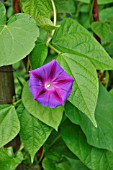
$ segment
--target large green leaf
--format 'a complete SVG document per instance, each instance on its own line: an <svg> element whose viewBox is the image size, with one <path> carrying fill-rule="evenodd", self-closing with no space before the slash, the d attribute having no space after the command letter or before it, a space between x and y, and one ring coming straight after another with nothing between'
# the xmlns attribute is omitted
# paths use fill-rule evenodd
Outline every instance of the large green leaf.
<svg viewBox="0 0 113 170"><path fill-rule="evenodd" d="M69 121L66 121L62 127L61 130L62 135L63 139L64 140L66 144L73 153L78 156L78 157L87 167L92 169L93 170L113 170L113 152L108 151L103 149L97 149L97 148L87 144L86 138L80 128L80 127L73 124Z"/></svg>
<svg viewBox="0 0 113 170"><path fill-rule="evenodd" d="M48 107L44 107L36 101L33 98L30 92L28 85L28 83L26 83L23 90L22 99L24 105L27 110L34 116L46 124L56 129L57 130L62 118L63 114L63 108L64 110L63 106L62 106L52 109Z"/></svg>
<svg viewBox="0 0 113 170"><path fill-rule="evenodd" d="M43 165L44 170L67 170L71 168L71 170L79 170L77 169L82 170L89 170L86 166L82 164L80 160L76 160L64 157L63 157L58 161L54 162L56 161L50 159L46 157L45 157L42 163Z"/></svg>
<svg viewBox="0 0 113 170"><path fill-rule="evenodd" d="M0 149L0 169L3 170L15 170L16 167L22 162L23 158L23 156L21 152L17 152L16 154L13 153L13 149L10 147L8 148Z"/></svg>
<svg viewBox="0 0 113 170"><path fill-rule="evenodd" d="M27 0L27 3L26 1L23 7L23 11L28 14L30 15L36 20L37 24L38 25L47 31L54 29L55 29L55 28L51 20L50 21L51 5L51 1L47 0Z"/></svg>
<svg viewBox="0 0 113 170"><path fill-rule="evenodd" d="M71 19L66 19L61 25L59 29L56 32L53 38L52 44L53 43L60 51L64 52L71 53L78 55L83 58L88 58L94 65L96 69L100 69L105 70L113 69L113 61L109 56L102 46L97 42L89 32L76 21L75 21Z"/></svg>
<svg viewBox="0 0 113 170"><path fill-rule="evenodd" d="M25 14L16 14L11 18L7 24L5 24L3 20L0 23L0 66L12 64L22 59L28 55L31 51L35 45L35 42L39 34L38 29L35 22L29 15Z"/></svg>
<svg viewBox="0 0 113 170"><path fill-rule="evenodd" d="M82 58L81 56L74 55L64 53L66 54L59 55L57 60L60 65L62 66L65 71L75 79L73 87L73 91L72 91L71 95L68 100L80 110L88 116L95 126L96 126L96 122L94 116L98 95L98 80L96 71L94 67L90 61L86 58Z"/></svg>
<svg viewBox="0 0 113 170"><path fill-rule="evenodd" d="M33 69L35 69L42 66L47 56L48 49L46 45L42 40L38 39L36 42L36 45L32 52L31 51L30 57L32 68Z"/></svg>
<svg viewBox="0 0 113 170"><path fill-rule="evenodd" d="M49 19L43 16L38 16L40 17L36 18L37 25L38 25L43 29L46 31L48 31L48 32L59 27L60 26L54 26L52 21Z"/></svg>
<svg viewBox="0 0 113 170"><path fill-rule="evenodd" d="M98 4L105 4L112 3L113 1L113 0L98 0ZM90 0L75 0L78 1L86 3L90 3Z"/></svg>
<svg viewBox="0 0 113 170"><path fill-rule="evenodd" d="M20 122L20 128L21 126L20 134L22 141L29 153L30 153L31 157L31 161L33 162L34 156L36 153L44 143L46 141L52 130L52 128L51 128L40 121L33 116L25 109L23 105L20 105L17 110Z"/></svg>
<svg viewBox="0 0 113 170"><path fill-rule="evenodd" d="M82 114L79 110L72 105L68 103L67 102L66 109L66 114L71 121L76 124L79 124L81 127L87 138L87 142L91 145L95 146L95 147L107 149L111 151L113 151L113 101L110 95L102 85L100 85L99 95L96 109L95 114L96 119L97 123L97 128L95 128L87 118L86 116Z"/></svg>
<svg viewBox="0 0 113 170"><path fill-rule="evenodd" d="M0 105L0 147L1 147L6 144L14 138L18 133L20 129L20 126L17 114L13 105Z"/></svg>

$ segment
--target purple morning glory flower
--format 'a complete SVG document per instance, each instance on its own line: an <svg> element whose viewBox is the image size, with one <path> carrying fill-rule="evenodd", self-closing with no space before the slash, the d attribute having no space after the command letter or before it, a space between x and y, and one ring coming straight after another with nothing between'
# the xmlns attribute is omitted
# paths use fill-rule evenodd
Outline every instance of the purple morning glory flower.
<svg viewBox="0 0 113 170"><path fill-rule="evenodd" d="M63 105L65 101L69 96L72 90L72 86L74 81L74 79L67 74L60 66L56 61L57 60L52 60L51 62L41 67L36 69L29 72L30 74L30 78L29 82L30 92L32 93L34 100L38 101L41 105L51 107L49 108L54 108L60 105Z"/></svg>

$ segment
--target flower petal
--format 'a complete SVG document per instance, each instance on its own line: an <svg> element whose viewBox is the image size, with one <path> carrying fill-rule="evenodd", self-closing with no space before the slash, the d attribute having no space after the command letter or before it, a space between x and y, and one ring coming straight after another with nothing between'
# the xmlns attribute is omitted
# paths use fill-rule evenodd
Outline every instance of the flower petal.
<svg viewBox="0 0 113 170"><path fill-rule="evenodd" d="M52 65L51 71L49 76L52 81L54 81L55 78L56 80L58 76L63 72L64 72L64 71L56 61L57 60L53 60L54 62L53 63L53 67Z"/></svg>
<svg viewBox="0 0 113 170"><path fill-rule="evenodd" d="M48 103L50 95L48 92L49 91L44 91L46 92L40 95L39 96L36 100L42 105L44 106L48 106Z"/></svg>
<svg viewBox="0 0 113 170"><path fill-rule="evenodd" d="M54 108L58 106L63 104L62 101L62 100L59 95L60 94L55 94L58 92L52 91L54 92L47 91L41 95L37 98L37 101L44 106L49 106L50 108Z"/></svg>
<svg viewBox="0 0 113 170"><path fill-rule="evenodd" d="M41 104L44 106L47 106L51 108L54 108L60 105L63 105L65 101L69 96L72 90L72 86L74 81L74 79L67 74L60 66L56 61L57 60L54 60L49 63L39 68L32 71L30 71L30 80L29 82L30 90L35 100L36 100ZM45 86L48 85L49 85L49 88Z"/></svg>
<svg viewBox="0 0 113 170"><path fill-rule="evenodd" d="M37 77L37 75L32 72L30 72L30 75L29 86L35 85L36 86L42 86L43 85L41 80Z"/></svg>
<svg viewBox="0 0 113 170"><path fill-rule="evenodd" d="M62 96L62 101L64 102L69 96L72 91L72 87L74 80L74 78L70 77L67 73L63 72L56 78L58 79L55 79L53 85L54 83L54 87L59 94L60 95Z"/></svg>
<svg viewBox="0 0 113 170"><path fill-rule="evenodd" d="M52 70L53 70L54 73L54 69L53 68L56 62L56 60L51 60L53 61L49 63L44 65L44 66L41 67L30 72L30 73L33 72L33 74L37 75L37 77L39 77L45 81L47 81L50 75Z"/></svg>
<svg viewBox="0 0 113 170"><path fill-rule="evenodd" d="M37 98L43 90L43 87L39 86L34 86L36 85L30 87L30 92L31 92L34 99L35 101Z"/></svg>
<svg viewBox="0 0 113 170"><path fill-rule="evenodd" d="M62 101L63 104L70 95L72 91L72 83L68 83L66 84L62 86L62 85L58 87L55 88L56 91L59 95L60 97L61 95Z"/></svg>
<svg viewBox="0 0 113 170"><path fill-rule="evenodd" d="M53 80L55 82L59 82L63 80L64 82L64 80L67 81L72 81L73 83L74 79L75 78L70 77L64 70L56 77L56 75Z"/></svg>

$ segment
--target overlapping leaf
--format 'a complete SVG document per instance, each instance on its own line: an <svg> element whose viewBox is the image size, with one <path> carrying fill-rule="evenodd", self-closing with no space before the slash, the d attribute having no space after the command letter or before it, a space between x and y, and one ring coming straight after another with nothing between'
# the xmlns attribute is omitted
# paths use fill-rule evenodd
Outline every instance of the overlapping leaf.
<svg viewBox="0 0 113 170"><path fill-rule="evenodd" d="M9 147L9 148L0 149L0 169L3 170L15 170L16 167L22 162L23 158L23 156L21 152L17 152L16 154L13 153L13 149Z"/></svg>
<svg viewBox="0 0 113 170"><path fill-rule="evenodd" d="M109 23L105 22L107 23L103 22L95 22L93 23L92 24L92 29L95 33L96 31L96 33L101 39L103 44L106 43L107 39L108 41L109 34L106 34L107 30L109 33L110 29Z"/></svg>
<svg viewBox="0 0 113 170"><path fill-rule="evenodd" d="M33 163L34 156L35 154L40 148L44 143L50 134L52 130L52 128L51 128L40 121L29 113L23 106L24 105L20 105L17 110L20 122L21 129L20 131L20 135L23 143L30 154L31 156L31 160Z"/></svg>
<svg viewBox="0 0 113 170"><path fill-rule="evenodd" d="M80 160L76 160L63 157L58 161L55 162L54 160L50 159L45 157L43 161L43 166L44 170L65 170L70 169L71 166L71 170L79 170L77 169L82 170L89 170L85 165L84 166Z"/></svg>
<svg viewBox="0 0 113 170"><path fill-rule="evenodd" d="M86 138L80 128L80 127L73 124L69 121L66 121L62 127L61 130L62 136L64 141L69 148L87 167L94 170L113 170L113 152L108 151L103 149L97 149L97 148L87 144Z"/></svg>
<svg viewBox="0 0 113 170"><path fill-rule="evenodd" d="M65 109L61 106L53 109L46 107L44 107L38 103L38 102L34 100L30 92L28 85L28 83L26 83L23 90L22 99L23 103L25 107L30 113L41 121L50 126L56 129L57 130L62 118L63 114L63 109Z"/></svg>
<svg viewBox="0 0 113 170"><path fill-rule="evenodd" d="M60 51L75 54L80 56L83 58L88 58L94 65L96 69L108 70L112 70L113 68L113 61L109 56L102 46L95 40L91 34L76 21L75 21L71 19L67 19L63 22L62 22L61 26L56 32L52 42Z"/></svg>
<svg viewBox="0 0 113 170"><path fill-rule="evenodd" d="M27 0L24 5L23 8L24 12L31 14L34 18L37 18L39 16L43 16L49 18L50 18L51 4L52 3L48 0L40 0L42 1L38 0Z"/></svg>
<svg viewBox="0 0 113 170"><path fill-rule="evenodd" d="M86 116L82 114L79 110L72 105L68 103L67 102L66 109L66 113L70 120L74 123L80 125L87 138L87 140L89 144L99 148L107 149L108 150L113 151L113 114L113 101L110 95L102 85L100 85L99 95L96 109L95 114L96 119L97 123L97 128L95 128L87 118Z"/></svg>
<svg viewBox="0 0 113 170"><path fill-rule="evenodd" d="M94 67L90 61L86 58L83 58L80 56L69 54L61 54L63 55L59 55L57 59L58 62L68 74L75 78L74 84L73 86L73 90L70 97L69 96L69 101L74 105L80 110L88 116L95 126L96 126L96 123L94 115L95 110L98 96L98 80L96 71Z"/></svg>
<svg viewBox="0 0 113 170"><path fill-rule="evenodd" d="M68 148L62 139L61 134L58 132L54 130L53 130L49 137L48 138L44 145L45 155L47 157L51 159L55 159L53 160L57 161L62 157L67 157L73 159L78 159Z"/></svg>
<svg viewBox="0 0 113 170"><path fill-rule="evenodd" d="M47 31L54 29L55 29L55 27L50 19L51 6L51 2L48 0L29 0L26 2L25 3L23 7L23 11L28 14L30 15L36 20L37 24L38 25Z"/></svg>
<svg viewBox="0 0 113 170"><path fill-rule="evenodd" d="M0 105L0 147L4 146L6 144L14 138L18 133L20 129L20 126L16 111L15 110L14 106L10 105Z"/></svg>
<svg viewBox="0 0 113 170"><path fill-rule="evenodd" d="M22 59L28 55L31 51L35 45L35 42L38 36L38 29L35 22L29 15L25 14L17 14L11 18L7 25L5 22L6 18L5 14L5 10L3 5L2 4L1 11L2 9L2 14L0 17L0 66L12 64ZM1 7L1 2L0 5Z"/></svg>
<svg viewBox="0 0 113 170"><path fill-rule="evenodd" d="M45 157L43 161L42 160L42 165L44 169L45 170L65 170L70 169L71 166L71 170L79 169L82 170L88 170L88 168L84 165L82 163L68 148L62 139L61 135L58 131L57 133L54 129L49 137L46 142L44 146L45 153Z"/></svg>

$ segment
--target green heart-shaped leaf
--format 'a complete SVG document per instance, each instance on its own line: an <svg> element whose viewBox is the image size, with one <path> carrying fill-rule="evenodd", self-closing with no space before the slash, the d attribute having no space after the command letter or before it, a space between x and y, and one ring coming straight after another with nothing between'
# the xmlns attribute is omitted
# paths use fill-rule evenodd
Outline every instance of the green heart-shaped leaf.
<svg viewBox="0 0 113 170"><path fill-rule="evenodd" d="M113 70L113 59L111 58L110 57L104 49L94 38L87 30L76 21L71 19L67 19L63 21L60 27L60 28L57 29L54 35L52 43L54 44L54 46L58 48L61 52L65 53L69 53L73 54L78 55L82 58L87 58L92 62L96 69L107 70Z"/></svg>
<svg viewBox="0 0 113 170"><path fill-rule="evenodd" d="M17 14L12 17L11 18L6 25L5 20L5 10L2 4L2 8L0 3L0 9L2 9L2 14L0 18L0 66L13 64L13 63L17 62L25 57L29 54L35 45L35 42L39 34L39 32L35 22L29 15L25 14Z"/></svg>

